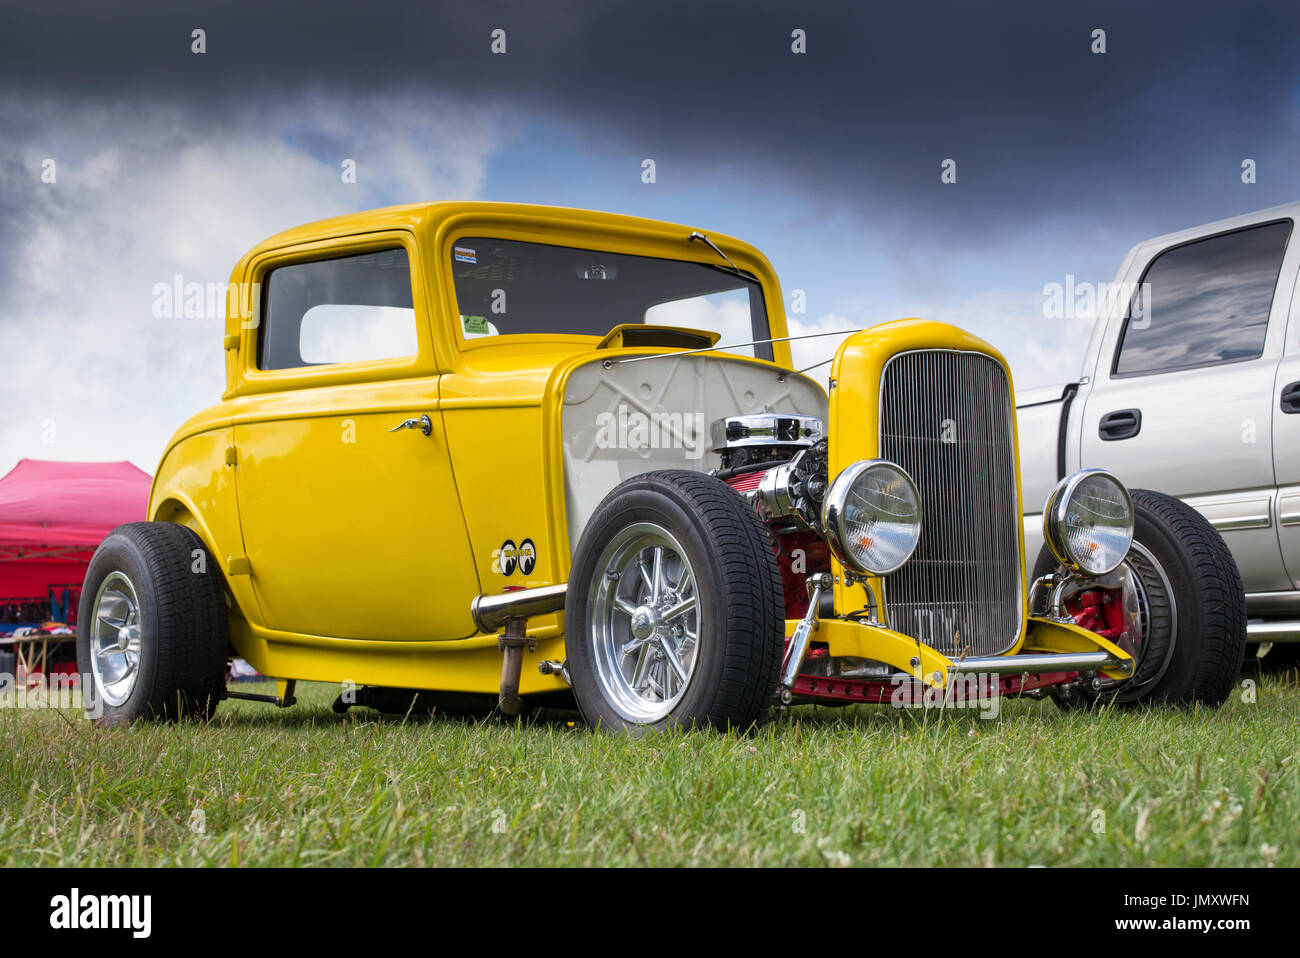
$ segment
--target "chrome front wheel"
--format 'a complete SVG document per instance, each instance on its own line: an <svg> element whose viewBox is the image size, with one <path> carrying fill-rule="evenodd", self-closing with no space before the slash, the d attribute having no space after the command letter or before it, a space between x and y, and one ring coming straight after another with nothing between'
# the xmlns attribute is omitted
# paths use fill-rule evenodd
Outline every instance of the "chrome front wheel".
<svg viewBox="0 0 1300 958"><path fill-rule="evenodd" d="M667 470L634 476L613 489L593 513L575 549L565 612L565 653L576 702L589 725L613 731L750 727L764 715L776 690L784 639L784 608L782 583L773 538L741 496L719 479L696 472Z"/></svg>
<svg viewBox="0 0 1300 958"><path fill-rule="evenodd" d="M598 575L593 579L589 596L594 634L596 679L604 696L622 717L636 724L650 724L665 718L684 695L692 679L698 659L701 613L696 575L682 545L668 530L652 522L638 522L623 529L608 544L597 563Z"/></svg>

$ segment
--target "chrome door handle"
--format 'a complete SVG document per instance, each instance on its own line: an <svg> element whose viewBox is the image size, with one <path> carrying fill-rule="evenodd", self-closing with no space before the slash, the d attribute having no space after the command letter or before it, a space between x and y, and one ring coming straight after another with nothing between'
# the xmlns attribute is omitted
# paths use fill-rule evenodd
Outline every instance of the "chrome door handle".
<svg viewBox="0 0 1300 958"><path fill-rule="evenodd" d="M403 422L389 430L390 433L399 431L403 429L414 429L418 428L425 436L429 436L432 431L432 423L430 418L427 414L423 414L417 419L413 418L407 419Z"/></svg>

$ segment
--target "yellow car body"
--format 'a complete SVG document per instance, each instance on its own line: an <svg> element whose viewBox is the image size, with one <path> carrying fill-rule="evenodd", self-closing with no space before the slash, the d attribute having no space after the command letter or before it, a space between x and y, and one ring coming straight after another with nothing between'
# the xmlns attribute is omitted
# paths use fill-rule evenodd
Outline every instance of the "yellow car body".
<svg viewBox="0 0 1300 958"><path fill-rule="evenodd" d="M497 692L502 666L497 636L480 632L470 611L473 599L515 588L567 583L575 544L567 514L565 460L561 442L566 384L582 369L618 357L678 350L625 344L620 337L548 334L467 338L447 269L458 240L476 235L717 265L718 255L703 243L689 242L689 227L602 213L507 204L442 203L397 207L327 220L278 234L248 251L232 272L224 344L226 387L220 403L190 418L171 439L156 470L147 518L189 526L219 562L228 590L230 644L262 674L278 679L479 693ZM260 289L270 269L353 253L401 248L409 257L419 348L408 358L270 370L259 369ZM761 284L772 340L772 359L736 359L826 397L830 474L878 454L875 416L883 366L895 355L920 348L977 352L1007 364L987 343L951 326L915 319L899 320L848 337L830 368L830 389L792 371L787 322L778 278L762 253L736 238L710 234L727 257ZM831 655L874 660L941 687L960 663L880 620L873 624L823 616L812 635ZM1105 638L1054 617L1030 616L1022 536L1018 556L1023 617L1017 641L1004 654L1106 652L1112 657L1108 676L1122 678L1129 654ZM519 691L525 696L568 689L560 672L539 673L538 662L566 659L562 612L531 617ZM880 578L855 578L834 561L834 609L839 613L884 604ZM503 545L529 538L536 551L527 574L502 575ZM395 426L429 416L430 434Z"/></svg>

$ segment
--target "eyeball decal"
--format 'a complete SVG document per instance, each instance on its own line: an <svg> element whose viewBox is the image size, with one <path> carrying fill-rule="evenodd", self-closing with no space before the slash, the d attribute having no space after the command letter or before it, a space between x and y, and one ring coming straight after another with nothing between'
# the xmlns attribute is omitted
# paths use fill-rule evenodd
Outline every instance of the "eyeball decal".
<svg viewBox="0 0 1300 958"><path fill-rule="evenodd" d="M518 545L511 539L505 540L495 554L493 565L493 571L510 578L518 568L522 576L526 577L532 574L535 568L537 559L537 551L534 541L530 538L526 538Z"/></svg>

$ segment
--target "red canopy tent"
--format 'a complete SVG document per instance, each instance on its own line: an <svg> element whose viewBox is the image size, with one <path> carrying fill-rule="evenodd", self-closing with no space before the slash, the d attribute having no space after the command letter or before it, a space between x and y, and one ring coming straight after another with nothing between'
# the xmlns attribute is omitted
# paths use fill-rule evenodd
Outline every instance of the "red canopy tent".
<svg viewBox="0 0 1300 958"><path fill-rule="evenodd" d="M80 585L94 548L116 525L145 519L151 483L150 476L129 462L60 462L24 459L0 480L0 602L18 600L44 600L50 587Z"/></svg>

